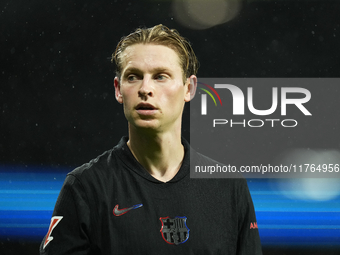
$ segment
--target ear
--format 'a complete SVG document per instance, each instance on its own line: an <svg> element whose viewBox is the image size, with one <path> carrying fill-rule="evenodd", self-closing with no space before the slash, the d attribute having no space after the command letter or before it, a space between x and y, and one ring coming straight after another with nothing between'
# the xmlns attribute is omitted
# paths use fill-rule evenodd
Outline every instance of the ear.
<svg viewBox="0 0 340 255"><path fill-rule="evenodd" d="M187 80L185 85L187 88L186 94L185 97L185 102L187 102L191 101L194 97L196 92L197 86L197 77L195 75L191 75Z"/></svg>
<svg viewBox="0 0 340 255"><path fill-rule="evenodd" d="M115 93L116 100L121 104L123 103L123 99L120 88L120 82L118 77L115 77L114 81Z"/></svg>

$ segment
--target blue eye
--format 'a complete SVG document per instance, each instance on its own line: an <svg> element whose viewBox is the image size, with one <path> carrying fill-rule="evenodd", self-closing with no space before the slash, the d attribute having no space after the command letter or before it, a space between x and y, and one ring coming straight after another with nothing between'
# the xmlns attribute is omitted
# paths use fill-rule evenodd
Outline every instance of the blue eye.
<svg viewBox="0 0 340 255"><path fill-rule="evenodd" d="M164 80L166 77L163 75L157 75L156 78L158 80Z"/></svg>
<svg viewBox="0 0 340 255"><path fill-rule="evenodd" d="M127 78L128 81L133 81L137 79L138 78L134 75L129 75Z"/></svg>

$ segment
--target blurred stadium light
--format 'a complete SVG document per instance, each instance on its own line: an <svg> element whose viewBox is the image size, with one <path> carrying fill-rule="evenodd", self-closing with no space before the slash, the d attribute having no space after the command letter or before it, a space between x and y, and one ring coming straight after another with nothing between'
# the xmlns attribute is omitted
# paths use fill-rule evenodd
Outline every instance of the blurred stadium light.
<svg viewBox="0 0 340 255"><path fill-rule="evenodd" d="M174 0L173 3L173 7L174 15L179 23L184 26L193 29L206 29L218 25L225 23L233 19L238 14L241 7L241 0L212 0L208 1L204 0Z"/></svg>

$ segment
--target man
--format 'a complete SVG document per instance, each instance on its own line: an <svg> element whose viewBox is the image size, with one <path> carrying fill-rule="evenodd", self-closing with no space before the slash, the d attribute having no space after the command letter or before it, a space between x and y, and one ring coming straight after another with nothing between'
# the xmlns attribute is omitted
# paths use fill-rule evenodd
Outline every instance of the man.
<svg viewBox="0 0 340 255"><path fill-rule="evenodd" d="M239 254L262 254L259 237L256 221L252 202L245 179L190 179L190 162L189 157L200 165L212 165L216 162L192 150L187 142L181 138L181 121L184 104L192 99L196 91L198 63L190 44L175 31L161 25L146 29L139 29L121 40L113 56L117 66L117 73L114 81L116 100L123 105L125 115L128 121L129 136L122 138L118 145L95 159L69 173L58 198L48 232L40 247L40 254Z"/></svg>

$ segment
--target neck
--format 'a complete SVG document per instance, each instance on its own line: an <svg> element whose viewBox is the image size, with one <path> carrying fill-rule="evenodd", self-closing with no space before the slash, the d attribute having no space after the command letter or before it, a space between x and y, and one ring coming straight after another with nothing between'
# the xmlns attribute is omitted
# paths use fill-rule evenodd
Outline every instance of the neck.
<svg viewBox="0 0 340 255"><path fill-rule="evenodd" d="M184 156L184 148L181 142L181 132L177 132L157 133L157 134L145 131L136 130L129 126L129 140L127 144L136 159L153 177L161 181L166 182L172 179L177 173L182 163Z"/></svg>

